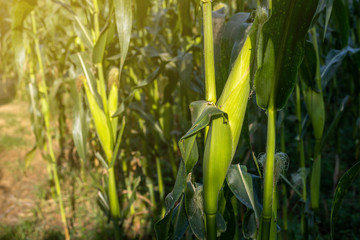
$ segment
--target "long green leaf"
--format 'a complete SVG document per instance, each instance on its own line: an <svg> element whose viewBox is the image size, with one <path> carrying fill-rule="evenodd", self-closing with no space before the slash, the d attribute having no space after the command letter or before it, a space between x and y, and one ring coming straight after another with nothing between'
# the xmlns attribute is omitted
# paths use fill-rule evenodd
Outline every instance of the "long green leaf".
<svg viewBox="0 0 360 240"><path fill-rule="evenodd" d="M322 88L325 89L325 88L336 73L338 69L341 65L346 56L360 56L360 48L353 48L349 46L346 47L340 50L336 50L334 49L330 51L327 55L325 59L325 64L321 69Z"/></svg>
<svg viewBox="0 0 360 240"><path fill-rule="evenodd" d="M190 227L195 236L199 239L205 239L205 229L203 217L204 213L203 208L203 189L202 185L197 184L195 185L188 181L187 186L188 184L185 197L185 204L186 212L187 214Z"/></svg>
<svg viewBox="0 0 360 240"><path fill-rule="evenodd" d="M116 24L117 28L118 35L120 47L120 52L121 56L120 63L120 73L121 73L129 47L131 35L132 21L132 1L130 0L113 0L115 11Z"/></svg>
<svg viewBox="0 0 360 240"><path fill-rule="evenodd" d="M262 208L260 204L258 199L259 197L255 191L254 192L255 187L253 182L255 177L248 173L246 166L242 166L238 164L236 165L231 165L228 172L226 179L229 186L231 190L239 201L243 203L246 207L254 210L256 220L259 225L260 213Z"/></svg>
<svg viewBox="0 0 360 240"><path fill-rule="evenodd" d="M103 58L107 41L108 31L110 28L108 24L103 31L100 34L94 46L92 56L93 62L94 64L101 63L102 63Z"/></svg>
<svg viewBox="0 0 360 240"><path fill-rule="evenodd" d="M71 90L72 98L74 105L73 110L74 108L73 125L72 130L72 134L75 146L76 146L77 152L82 160L86 161L87 157L87 147L86 147L88 132L88 126L86 122L86 115L82 102L83 95L82 90L80 87L83 84L79 78L77 83L80 86L76 86L75 81L71 86Z"/></svg>
<svg viewBox="0 0 360 240"><path fill-rule="evenodd" d="M14 0L12 3L12 10L11 14L12 18L12 44L14 51L15 60L20 78L22 75L22 71L25 60L25 50L23 40L24 39L23 34L23 24L24 20L28 14L32 11L37 4L37 0Z"/></svg>
<svg viewBox="0 0 360 240"><path fill-rule="evenodd" d="M279 109L283 108L295 85L298 68L302 61L304 53L304 40L316 10L318 2L317 0L294 0L290 1L274 0L272 3L271 15L267 22L263 25L260 36L258 51L258 68L255 77L255 88L257 96L257 104L262 108L266 109L269 105L271 101L275 108Z"/></svg>
<svg viewBox="0 0 360 240"><path fill-rule="evenodd" d="M334 199L332 204L330 220L331 236L332 239L334 239L334 230L336 221L341 205L343 199L355 180L358 175L359 175L360 171L360 162L358 162L345 173L341 178L336 188Z"/></svg>

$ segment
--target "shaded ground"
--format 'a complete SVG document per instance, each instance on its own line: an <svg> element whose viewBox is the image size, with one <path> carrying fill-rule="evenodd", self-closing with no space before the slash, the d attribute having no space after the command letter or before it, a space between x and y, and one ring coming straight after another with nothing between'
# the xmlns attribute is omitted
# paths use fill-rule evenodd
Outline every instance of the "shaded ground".
<svg viewBox="0 0 360 240"><path fill-rule="evenodd" d="M25 174L24 169L24 158L27 152L31 150L35 143L35 139L31 132L31 128L26 103L12 103L0 106L0 195L0 223L12 224L16 223L21 219L28 218L33 216L33 210L36 205L35 199L37 194L39 194L39 189L46 184L47 175L44 163L39 152L36 153L31 166Z"/></svg>
<svg viewBox="0 0 360 240"><path fill-rule="evenodd" d="M40 151L36 152L30 166L25 171L25 156L32 149L35 144L35 138L32 132L28 109L28 104L25 102L14 101L5 105L0 105L0 239L62 239L62 224L60 220L60 215L58 211L58 203L52 197L45 160L42 157ZM108 231L105 218L96 205L96 190L92 187L82 183L76 172L72 173L69 169L71 169L68 163L65 160L61 169L67 174L62 179L62 186L65 209L72 238L91 239L97 239L97 236L101 236L106 237Z"/></svg>

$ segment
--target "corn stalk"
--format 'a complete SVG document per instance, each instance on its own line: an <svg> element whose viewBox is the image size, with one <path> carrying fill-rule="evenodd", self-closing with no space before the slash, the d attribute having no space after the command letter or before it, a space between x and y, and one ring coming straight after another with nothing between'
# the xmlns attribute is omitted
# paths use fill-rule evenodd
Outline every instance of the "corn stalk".
<svg viewBox="0 0 360 240"><path fill-rule="evenodd" d="M52 136L50 124L50 118L51 120L50 111L50 103L45 79L45 75L43 65L38 38L36 37L34 39L35 45L35 49L38 62L41 79L38 83L38 90L40 94L40 98L41 110L42 114L43 114L46 132L47 144L47 149L51 162L52 175L55 185L56 194L58 199L60 210L61 218L63 225L65 237L66 240L70 239L69 230L68 232L66 216L63 203L61 191L60 183L57 170L57 166L55 154L53 149ZM37 35L37 31L35 18L35 14L34 10L31 14L32 29L34 36L38 36Z"/></svg>

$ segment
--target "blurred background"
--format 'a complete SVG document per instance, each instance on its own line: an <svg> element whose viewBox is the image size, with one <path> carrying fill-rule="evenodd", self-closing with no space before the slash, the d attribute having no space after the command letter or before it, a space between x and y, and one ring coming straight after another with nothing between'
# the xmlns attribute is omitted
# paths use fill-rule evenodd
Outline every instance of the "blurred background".
<svg viewBox="0 0 360 240"><path fill-rule="evenodd" d="M165 210L165 196L173 189L181 156L177 143L191 126L189 104L194 101L204 99L204 86L202 16L200 0L138 0L114 2L110 0L0 0L0 239L65 239L68 235L73 239L114 239L113 218L109 205L111 201L107 191L110 179L108 168L113 167L120 212L116 219L123 239L155 239L154 224L163 217ZM336 186L343 173L360 159L360 0L324 0L319 3L315 28L307 40L317 40L321 85L313 88L317 92L321 92L325 115L324 133L322 137L322 152L320 207L315 219L320 239L329 239L331 206ZM278 151L286 152L289 157L289 168L284 174L290 183L279 181L279 225L282 232L286 230L288 239L302 239L300 214L304 205L297 193L303 190L300 174L304 171L309 183L315 140L310 118L303 94L307 85L298 83L298 95L295 90L278 119ZM242 35L253 20L257 2L252 0L215 0L213 4L213 18L215 53L216 69L216 77L219 82L231 66L220 50L235 46L238 36ZM256 98L254 92L250 97L247 112L246 137L241 137L234 162L247 165L249 173L258 174L253 159L266 151L266 113L256 106ZM360 239L360 183L357 179L345 197L336 224L335 239ZM111 124L114 128L113 147L116 139L122 139L113 161L106 159L106 144L99 139L99 129L94 120L98 116L91 107L98 103L101 109L106 109L104 101L109 103L109 112L117 116ZM240 12L250 13L242 26L231 25L230 19ZM242 239L241 221L247 208L238 201L238 238ZM196 182L202 182L202 164L199 160L192 176ZM198 136L199 154L203 152L203 135ZM188 230L183 237L190 240L196 237ZM301 150L305 160L305 166L300 166ZM230 49L226 57L230 59L235 50ZM89 99L88 93L94 96L93 100Z"/></svg>

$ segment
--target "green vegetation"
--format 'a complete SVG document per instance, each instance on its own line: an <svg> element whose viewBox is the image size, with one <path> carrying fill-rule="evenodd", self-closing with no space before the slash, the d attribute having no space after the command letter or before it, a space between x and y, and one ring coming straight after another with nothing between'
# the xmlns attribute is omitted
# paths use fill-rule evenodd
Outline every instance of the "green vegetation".
<svg viewBox="0 0 360 240"><path fill-rule="evenodd" d="M359 236L360 216L343 209L354 208L353 213L360 212L360 207L346 200L346 192L354 199L359 199L359 186L355 184L359 171L360 139L360 0L354 0L142 0L16 0L2 3L0 79L5 93L10 79L17 79L17 98L27 99L32 132L36 141L24 158L24 171L29 170L36 153L41 153L44 168L48 173L49 190L39 193L38 198L56 201L63 229L41 233L35 220L26 220L15 226L0 225L4 232L0 237L59 239L245 239L334 239ZM0 137L0 152L26 144L24 139L6 133ZM87 202L94 210L89 216L100 211L104 214L88 218L76 217L77 206ZM82 222L93 221L81 230L74 225L74 220ZM35 213L41 216L43 203L36 206ZM351 219L352 225L345 222L343 218ZM30 234L29 228L37 229Z"/></svg>

